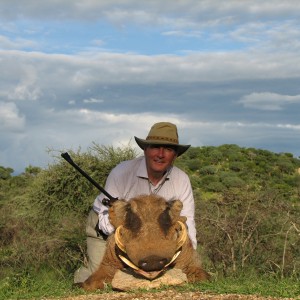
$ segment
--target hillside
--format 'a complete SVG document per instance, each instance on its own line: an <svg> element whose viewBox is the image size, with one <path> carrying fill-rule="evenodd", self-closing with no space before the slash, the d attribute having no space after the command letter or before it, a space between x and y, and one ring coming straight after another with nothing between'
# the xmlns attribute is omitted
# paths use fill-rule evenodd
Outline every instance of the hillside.
<svg viewBox="0 0 300 300"><path fill-rule="evenodd" d="M256 190L260 190L265 189L265 187L277 189L290 194L289 200L299 200L300 176L300 160L294 157L289 153L282 153L278 154L265 150L250 148L242 148L236 145L226 145L228 144L217 147L193 147L184 155L177 160L177 165L182 168L190 175L194 189L198 190L205 194L214 193L221 193L230 188L238 188L243 189L248 186Z"/></svg>

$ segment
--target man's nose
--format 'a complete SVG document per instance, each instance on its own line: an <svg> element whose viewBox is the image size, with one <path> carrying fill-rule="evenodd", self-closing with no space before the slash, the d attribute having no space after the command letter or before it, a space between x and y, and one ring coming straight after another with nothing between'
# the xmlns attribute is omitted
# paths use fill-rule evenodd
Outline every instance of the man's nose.
<svg viewBox="0 0 300 300"><path fill-rule="evenodd" d="M158 150L158 155L159 157L163 157L164 156L165 148L163 147L159 147Z"/></svg>

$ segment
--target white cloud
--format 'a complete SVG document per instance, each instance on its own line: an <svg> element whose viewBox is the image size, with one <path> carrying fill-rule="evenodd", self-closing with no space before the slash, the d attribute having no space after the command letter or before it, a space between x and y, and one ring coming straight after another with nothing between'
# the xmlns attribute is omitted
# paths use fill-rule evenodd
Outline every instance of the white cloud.
<svg viewBox="0 0 300 300"><path fill-rule="evenodd" d="M37 47L37 43L34 41L29 40L22 38L11 39L5 36L1 35L0 36L0 49L18 49L31 48L29 49L35 48Z"/></svg>
<svg viewBox="0 0 300 300"><path fill-rule="evenodd" d="M19 131L23 129L24 129L25 121L25 117L21 115L20 114L18 109L15 103L8 102L10 103L2 102L0 100L0 127L1 131Z"/></svg>
<svg viewBox="0 0 300 300"><path fill-rule="evenodd" d="M300 124L295 124L297 125L293 124L278 124L277 126L278 128L289 129L297 131L300 131Z"/></svg>
<svg viewBox="0 0 300 300"><path fill-rule="evenodd" d="M64 20L93 20L102 19L106 17L117 24L132 22L140 23L144 24L149 23L153 25L160 24L166 24L166 21L176 24L175 19L179 20L181 25L186 24L207 24L208 20L216 24L224 25L235 22L245 22L262 18L271 19L290 16L291 17L299 15L300 5L298 1L288 0L287 1L275 0L262 2L259 0L245 0L241 1L231 0L224 1L214 0L188 0L182 1L166 0L162 1L158 0L152 1L128 0L124 1L116 0L91 0L87 1L75 0L48 1L28 0L24 6L22 2L17 0L1 1L1 10L3 20L13 20L19 18L53 19Z"/></svg>
<svg viewBox="0 0 300 300"><path fill-rule="evenodd" d="M102 103L105 101L102 99L91 98L87 99L84 99L83 102L89 104L98 103Z"/></svg>
<svg viewBox="0 0 300 300"><path fill-rule="evenodd" d="M186 56L164 55L150 56L134 54L92 53L85 53L80 56L65 56L65 60L57 57L56 61L61 64L60 69L64 68L65 72L73 72L68 75L77 84L83 86L91 82L114 83L120 84L133 82L138 83L163 82L184 82L207 81L225 80L248 79L287 78L300 77L300 69L296 66L300 65L300 58L298 53L293 53L269 54L266 58L265 53L234 51L236 52L192 53ZM54 62L55 56L49 57L49 64ZM74 67L78 69L74 73ZM69 78L65 76L65 82Z"/></svg>
<svg viewBox="0 0 300 300"><path fill-rule="evenodd" d="M190 38L198 38L202 36L202 32L200 31L188 31L178 30L174 30L172 31L167 31L162 33L162 35L167 36L183 37Z"/></svg>
<svg viewBox="0 0 300 300"><path fill-rule="evenodd" d="M253 93L244 96L237 102L242 104L247 108L251 108L261 110L266 110L273 111L280 110L284 109L285 106L296 103L300 104L300 95L291 96L289 95L283 95L269 92L266 92L262 93Z"/></svg>

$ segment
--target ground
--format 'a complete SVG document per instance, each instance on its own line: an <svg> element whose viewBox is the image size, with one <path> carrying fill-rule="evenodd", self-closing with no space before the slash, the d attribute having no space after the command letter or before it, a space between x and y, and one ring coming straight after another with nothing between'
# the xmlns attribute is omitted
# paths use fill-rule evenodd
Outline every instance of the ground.
<svg viewBox="0 0 300 300"><path fill-rule="evenodd" d="M199 292L180 292L173 290L165 290L167 291L155 292L134 292L130 293L126 292L115 292L99 294L93 294L77 296L74 297L60 298L60 300L158 300L156 299L165 300L193 299L202 300L272 300L279 299L283 300L283 298L263 297L259 296L251 295L245 295L225 294L221 295L211 294ZM284 298L286 300L291 298ZM53 298L50 300L54 300Z"/></svg>

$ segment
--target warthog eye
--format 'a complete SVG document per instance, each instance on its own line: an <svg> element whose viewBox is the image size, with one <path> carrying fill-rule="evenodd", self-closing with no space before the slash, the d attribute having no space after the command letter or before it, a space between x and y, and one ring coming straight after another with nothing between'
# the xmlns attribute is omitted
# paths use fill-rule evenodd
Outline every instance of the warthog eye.
<svg viewBox="0 0 300 300"><path fill-rule="evenodd" d="M142 224L141 220L137 214L132 211L130 206L129 204L126 214L125 223L125 227L131 231L132 233L136 234L138 233L140 229Z"/></svg>
<svg viewBox="0 0 300 300"><path fill-rule="evenodd" d="M160 227L167 236L168 231L172 224L172 221L169 213L170 207L168 206L165 211L164 211L159 215L158 220Z"/></svg>

